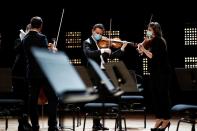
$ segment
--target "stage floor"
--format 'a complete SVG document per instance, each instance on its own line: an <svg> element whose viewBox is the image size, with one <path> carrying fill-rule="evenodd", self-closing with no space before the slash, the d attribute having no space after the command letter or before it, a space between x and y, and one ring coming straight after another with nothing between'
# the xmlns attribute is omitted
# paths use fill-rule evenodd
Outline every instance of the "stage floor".
<svg viewBox="0 0 197 131"><path fill-rule="evenodd" d="M142 115L140 114L134 115L136 114L129 114L125 117L127 117L126 121L127 127L127 131L150 131L150 128L153 127L155 120L153 115L147 115L147 125L146 129L142 127L144 127L144 123L143 114ZM17 119L13 118L10 118L8 122L8 131L17 131L18 123ZM72 128L72 117L68 116L65 116L64 121L64 126L67 128L63 130L66 131L67 131L72 130L68 128ZM40 117L40 131L47 131L47 117ZM114 131L115 121L114 119L105 119L105 124L110 130L108 131ZM170 131L176 131L177 124L178 120L178 117L173 117L171 120L171 122ZM181 123L179 129L179 131L191 131L191 124L185 123ZM92 129L92 120L91 118L87 118L86 125L86 130L84 131L91 131ZM5 121L4 119L0 119L0 131L5 131ZM78 127L76 127L76 131L82 131L83 129L83 116L81 119L81 125Z"/></svg>

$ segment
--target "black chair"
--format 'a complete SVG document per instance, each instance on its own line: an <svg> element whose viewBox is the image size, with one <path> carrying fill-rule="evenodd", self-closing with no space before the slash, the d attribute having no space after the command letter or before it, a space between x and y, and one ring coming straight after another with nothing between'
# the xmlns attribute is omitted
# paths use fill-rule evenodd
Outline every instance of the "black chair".
<svg viewBox="0 0 197 131"><path fill-rule="evenodd" d="M196 123L197 117L197 105L185 104L176 104L178 105L174 105L171 110L172 110L173 113L177 113L177 114L182 117L178 120L177 128L176 131L178 131L179 127L181 122L193 124L192 125L191 131L195 131L195 125L197 122Z"/></svg>
<svg viewBox="0 0 197 131"><path fill-rule="evenodd" d="M66 104L61 102L60 101L58 110L59 116L59 125L60 129L64 130L65 129L70 129L74 131L75 131L75 127L79 127L81 124L81 113L80 109L81 110L79 106L76 104L72 103L68 104L70 103L66 103ZM72 127L66 126L64 124L64 118L66 113L70 114L72 115L72 119L73 123L72 122Z"/></svg>
<svg viewBox="0 0 197 131"><path fill-rule="evenodd" d="M122 112L142 112L144 115L144 128L146 128L146 118L147 114L146 113L146 109L144 97L143 93L143 82L142 77L138 75L137 77L136 73L132 70L129 71L129 72L132 78L133 78L136 85L134 88L136 87L137 89L137 91L132 92L128 92L124 94L121 96ZM142 83L139 83L140 80Z"/></svg>
<svg viewBox="0 0 197 131"><path fill-rule="evenodd" d="M24 101L20 99L15 98L14 95L12 87L12 76L11 69L9 68L0 68L0 106L0 116L6 120L5 125L5 130L9 129L8 128L8 118L11 117L21 117L22 115L22 110L24 103Z"/></svg>
<svg viewBox="0 0 197 131"><path fill-rule="evenodd" d="M171 109L172 113L177 114L178 114L179 117L180 115L180 119L178 120L177 127L176 131L178 131L179 127L181 122L193 124L192 125L191 131L195 131L195 127L197 116L197 105L195 104L188 103L188 102L183 104L183 102L176 102L179 104L175 104ZM193 92L197 91L197 71L196 69L192 69L176 68L175 71L176 75L178 87L179 87L181 91L188 92L188 91Z"/></svg>
<svg viewBox="0 0 197 131"><path fill-rule="evenodd" d="M105 64L106 71L108 75L115 84L115 85L120 87L124 92L120 99L121 112L122 114L128 112L143 112L144 114L144 128L146 128L146 108L144 100L143 89L143 81L142 76L136 74L134 70L128 70L124 63L121 60L120 62L116 62L108 63Z"/></svg>
<svg viewBox="0 0 197 131"><path fill-rule="evenodd" d="M78 127L81 125L81 105L84 105L84 103L65 103L67 104L60 102L59 107L59 127L62 129L66 129L69 127L64 126L64 114L69 112L70 113L72 114L72 119L73 121L72 128L68 128L70 129L74 131L75 131L75 126ZM81 78L87 87L87 90L91 92L91 91L93 92L92 82L91 82L88 71L85 66L77 65L75 66L74 67L79 74ZM86 116L85 119L86 121ZM76 123L77 121L77 125Z"/></svg>
<svg viewBox="0 0 197 131"><path fill-rule="evenodd" d="M105 100L105 102L101 102L95 103L97 102L92 103L88 103L84 105L84 110L86 110L86 113L84 119L83 131L85 131L86 118L88 117L95 118L99 118L103 119L103 124L105 124L104 119L108 118L109 119L115 119L115 130L120 127L119 126L120 119L125 121L124 122L125 131L127 130L126 127L126 121L125 117L123 117L119 118L119 105L115 103L110 102L108 103L107 104ZM99 114L97 116L95 113L95 112Z"/></svg>
<svg viewBox="0 0 197 131"><path fill-rule="evenodd" d="M98 117L103 119L103 125L104 123L104 119L106 118L115 119L115 131L118 126L119 118L118 120L119 114L119 105L112 100L108 100L111 98L105 98L107 99L98 100L90 102L84 104L83 109L85 112L83 128L83 131L85 131L86 122L86 118L89 117L93 118L95 117L99 118ZM96 87L93 83L91 77L90 79L91 71L84 66L75 66L75 67L80 75L82 79L86 84L89 91L93 93L99 93L97 92L98 90L94 87ZM123 116L121 119L123 119L125 124L125 131L126 129L126 121ZM100 115L95 115L95 113L96 112ZM112 98L113 100L113 97Z"/></svg>

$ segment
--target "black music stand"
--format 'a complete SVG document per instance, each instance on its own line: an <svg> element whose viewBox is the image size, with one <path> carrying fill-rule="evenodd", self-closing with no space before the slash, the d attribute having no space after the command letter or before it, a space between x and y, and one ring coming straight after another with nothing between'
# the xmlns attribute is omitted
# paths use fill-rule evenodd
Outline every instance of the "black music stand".
<svg viewBox="0 0 197 131"><path fill-rule="evenodd" d="M138 88L137 87L137 83L136 85L137 81L135 76L134 78L129 72L127 68L123 62L121 61L117 62L113 62L105 63L104 66L109 77L117 87L119 86L125 93L128 92L139 92Z"/></svg>
<svg viewBox="0 0 197 131"><path fill-rule="evenodd" d="M190 69L180 68L176 68L175 71L177 79L179 86L182 91L196 91L197 89L197 69Z"/></svg>
<svg viewBox="0 0 197 131"><path fill-rule="evenodd" d="M32 47L31 49L32 53L39 65L45 76L57 95L60 99L61 102L65 103L69 103L86 102L94 100L98 98L98 94L90 94L87 90L86 86L75 69L69 61L68 57L64 52L60 51L54 53L45 49L36 47Z"/></svg>
<svg viewBox="0 0 197 131"><path fill-rule="evenodd" d="M91 70L95 77L96 81L99 81L97 82L99 85L99 91L101 96L102 94L102 98L104 94L105 96L107 92L108 95L119 96L125 92L119 88L119 86L114 85L114 83L113 82L109 80L109 76L108 78L107 75L103 72L99 66L94 60L90 59L88 59L89 62L91 66L92 70Z"/></svg>

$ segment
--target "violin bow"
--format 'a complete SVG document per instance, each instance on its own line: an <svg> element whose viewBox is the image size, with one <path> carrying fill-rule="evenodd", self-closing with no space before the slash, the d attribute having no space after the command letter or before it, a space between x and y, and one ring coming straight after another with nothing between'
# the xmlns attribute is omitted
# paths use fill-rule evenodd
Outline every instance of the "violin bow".
<svg viewBox="0 0 197 131"><path fill-rule="evenodd" d="M111 30L112 22L112 18L110 18L110 22L109 35L109 40L110 44L109 42L109 47L110 47L112 43L111 38Z"/></svg>
<svg viewBox="0 0 197 131"><path fill-rule="evenodd" d="M153 16L153 15L152 13L150 19L149 23L151 23Z"/></svg>
<svg viewBox="0 0 197 131"><path fill-rule="evenodd" d="M58 46L57 45L58 40L61 27L64 14L64 8L63 8L60 22L57 36L56 41L54 47Z"/></svg>

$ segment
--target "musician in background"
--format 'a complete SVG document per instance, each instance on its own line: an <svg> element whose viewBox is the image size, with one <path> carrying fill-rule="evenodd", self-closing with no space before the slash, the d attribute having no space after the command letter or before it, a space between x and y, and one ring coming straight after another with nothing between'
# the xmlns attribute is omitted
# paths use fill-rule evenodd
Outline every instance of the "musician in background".
<svg viewBox="0 0 197 131"><path fill-rule="evenodd" d="M22 41L26 34L29 32L30 28L30 24L29 23L26 27L25 33L22 29L20 30L19 39L18 37L15 41L14 52L15 60L12 66L12 81L14 96L15 94L16 98L22 99L24 101L24 105L22 111L22 115L23 116L19 117L18 122L19 122L18 131L23 131L26 129L31 129L31 126L28 121L28 106L29 92L27 84L25 78L26 74L25 65L25 59L23 50L22 45Z"/></svg>
<svg viewBox="0 0 197 131"><path fill-rule="evenodd" d="M101 48L99 45L99 42L103 39L107 39L106 37L102 36L105 30L104 25L99 23L97 24L95 24L92 29L92 35L87 39L83 42L83 51L86 57L86 58L90 58L94 60L100 66L103 71L105 71L105 69L103 65L104 64L106 63L108 58L119 58L124 55L123 54L124 50L127 45L126 43L122 45L119 49L116 49L113 53L113 49L110 48L110 46L105 48ZM100 123L100 119L98 118L94 118L93 121L93 130L109 130L109 129L105 127ZM87 65L88 66L89 66L88 62ZM98 84L96 83L92 82L95 84Z"/></svg>
<svg viewBox="0 0 197 131"><path fill-rule="evenodd" d="M31 53L31 47L35 46L36 47L44 48L48 48L48 42L47 37L43 34L41 32L43 24L42 18L38 16L36 16L31 18L30 22L31 26L31 28L29 32L24 38L22 42L24 52L26 60L26 74L28 82L28 85L30 89L30 96L29 107L30 117L32 125L32 130L35 131L39 131L39 119L37 105L38 107L38 98L41 87L43 88L46 96L48 100L48 127L49 125L48 131L58 131L57 124L57 112L58 98L53 90L46 80L41 72L37 63L33 57Z"/></svg>
<svg viewBox="0 0 197 131"><path fill-rule="evenodd" d="M169 129L170 125L170 120L169 120L171 116L170 113L170 99L169 90L172 84L172 68L169 61L167 50L167 45L165 40L163 37L161 27L159 23L157 22L151 22L148 27L147 34L147 35L144 40L143 43L138 44L138 51L141 55L143 54L147 57L150 64L151 89L153 106L155 115L156 117L156 121L154 127L155 128L151 128L151 131L163 131L168 127Z"/></svg>

